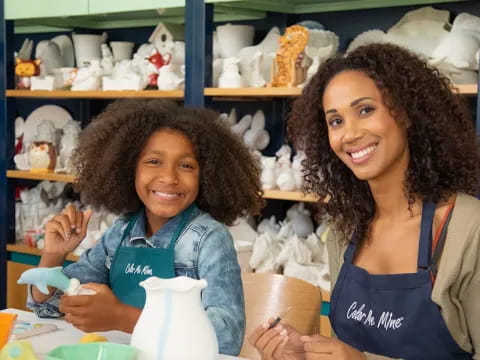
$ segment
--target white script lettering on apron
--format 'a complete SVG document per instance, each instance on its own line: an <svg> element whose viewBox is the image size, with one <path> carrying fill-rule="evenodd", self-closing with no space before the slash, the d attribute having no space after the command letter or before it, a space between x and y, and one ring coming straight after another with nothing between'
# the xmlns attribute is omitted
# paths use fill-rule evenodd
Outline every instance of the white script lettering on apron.
<svg viewBox="0 0 480 360"><path fill-rule="evenodd" d="M151 267L148 265L146 265L142 267L142 265L137 265L137 266L133 263L128 263L125 269L125 274L131 274L150 275L151 277L152 273L153 275Z"/></svg>
<svg viewBox="0 0 480 360"><path fill-rule="evenodd" d="M365 310L366 307L364 303L357 309L358 304L355 300L349 308L346 315L346 318L356 321L361 322L365 325L373 327L381 328L382 327L386 330L395 330L401 327L404 317L395 318L392 312L384 311L380 316L377 323L374 315L373 310L369 309L367 314Z"/></svg>

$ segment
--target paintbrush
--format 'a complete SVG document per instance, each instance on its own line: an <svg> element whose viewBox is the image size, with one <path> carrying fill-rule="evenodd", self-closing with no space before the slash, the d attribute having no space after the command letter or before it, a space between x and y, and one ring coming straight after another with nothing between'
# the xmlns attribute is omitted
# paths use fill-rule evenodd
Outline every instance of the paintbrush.
<svg viewBox="0 0 480 360"><path fill-rule="evenodd" d="M292 308L292 306L289 306L286 310L277 316L275 320L271 323L268 329L271 329L275 327L285 316Z"/></svg>

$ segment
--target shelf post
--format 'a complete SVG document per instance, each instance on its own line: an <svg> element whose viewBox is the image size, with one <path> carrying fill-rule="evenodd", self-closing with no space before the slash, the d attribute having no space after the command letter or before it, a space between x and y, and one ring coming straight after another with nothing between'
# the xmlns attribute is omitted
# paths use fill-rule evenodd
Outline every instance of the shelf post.
<svg viewBox="0 0 480 360"><path fill-rule="evenodd" d="M4 4L5 0L0 0L0 21L1 25L0 38L0 132L0 309L6 308L6 296L7 286L6 282L7 258L6 244L15 240L15 209L14 188L5 175L13 159L14 151L14 99L6 97L6 88L14 88L14 66L13 51L14 25L13 21L5 21Z"/></svg>
<svg viewBox="0 0 480 360"><path fill-rule="evenodd" d="M201 107L205 106L204 88L210 86L211 82L212 62L213 53L212 49L213 19L213 4L205 4L204 0L186 0L185 15L186 64L184 105L188 107Z"/></svg>

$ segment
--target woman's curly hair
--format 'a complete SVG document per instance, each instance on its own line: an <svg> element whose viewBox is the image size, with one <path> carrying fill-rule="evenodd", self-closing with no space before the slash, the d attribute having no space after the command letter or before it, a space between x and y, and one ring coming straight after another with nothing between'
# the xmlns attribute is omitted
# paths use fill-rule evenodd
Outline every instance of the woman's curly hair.
<svg viewBox="0 0 480 360"><path fill-rule="evenodd" d="M213 216L217 220L229 225L239 216L245 213L258 214L263 204L260 180L260 171L258 163L237 136L233 134L214 111L203 109L189 109L178 106L174 101L159 99L126 99L113 102L80 133L79 142L73 157L73 162L78 174L75 189L81 193L82 199L85 203L97 208L101 207L115 214L137 212L143 205L135 190L135 173L139 156L149 137L155 132L162 129L176 130L188 137L193 144L200 167L200 183L199 192L196 202L199 207Z"/></svg>
<svg viewBox="0 0 480 360"><path fill-rule="evenodd" d="M452 91L450 81L420 58L404 49L390 44L371 44L359 48L345 56L339 55L323 63L302 94L294 103L288 122L288 135L297 149L303 149L307 154L305 176L307 191L317 194L322 198L331 197L327 203L319 202L317 214L321 218L326 212L332 220L335 229L342 233L345 240L356 228L358 240L363 241L375 211L375 204L367 182L357 179L353 173L335 154L330 147L322 100L326 87L335 75L350 70L361 71L371 78L382 93L384 102L398 123L407 120L409 124L407 131L410 159L403 187L410 205L416 196L422 199L437 202L456 192L474 193L478 190L479 168L480 161L473 124L467 105L461 97Z"/></svg>

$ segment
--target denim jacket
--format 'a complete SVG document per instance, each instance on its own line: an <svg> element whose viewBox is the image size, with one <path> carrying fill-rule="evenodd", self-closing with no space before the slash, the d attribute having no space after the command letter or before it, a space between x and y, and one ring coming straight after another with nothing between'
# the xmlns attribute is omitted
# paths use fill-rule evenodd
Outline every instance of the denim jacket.
<svg viewBox="0 0 480 360"><path fill-rule="evenodd" d="M208 283L207 288L203 289L201 296L202 303L216 332L220 354L237 355L242 345L245 328L244 298L239 266L231 235L225 226L212 218L209 214L195 207L190 221L175 244L175 272L177 276L186 276L197 279L206 279ZM121 240L127 224L129 217L122 216L106 231L97 245L84 253L76 263L71 264L64 268L64 273L70 278L77 278L82 283L91 282L109 284L109 271L116 250ZM157 232L148 239L145 234L145 217L144 210L142 210L128 237L124 241L123 246L162 248L167 247L180 219L179 215L171 219ZM30 290L27 305L40 317L57 317L62 315L58 310L59 297L62 293L58 290L52 297L43 303L37 303L33 300Z"/></svg>

